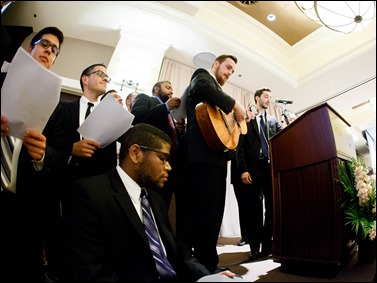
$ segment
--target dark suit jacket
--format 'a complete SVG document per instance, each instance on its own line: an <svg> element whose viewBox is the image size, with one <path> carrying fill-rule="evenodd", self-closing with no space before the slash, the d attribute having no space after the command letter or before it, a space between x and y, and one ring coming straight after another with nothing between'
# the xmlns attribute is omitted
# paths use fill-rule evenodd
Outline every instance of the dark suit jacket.
<svg viewBox="0 0 377 283"><path fill-rule="evenodd" d="M207 70L203 69L197 69L194 73L191 79L189 87L190 87L190 92L187 98L186 111L187 109L187 162L195 162L214 165L220 165L225 166L227 161L227 157L226 153L220 153L212 151L205 141L200 130L195 114L195 108L198 103L205 101L211 104L216 105L227 114L231 112L235 104L235 100L224 92L222 90L220 86Z"/></svg>
<svg viewBox="0 0 377 283"><path fill-rule="evenodd" d="M82 282L86 281L101 282L158 282L158 276L153 257L151 253L143 225L117 171L114 169L104 174L79 180L72 189L69 199L63 202L63 219L65 226L66 253L65 261L67 265L67 282ZM158 193L149 190L149 198L158 228L170 262L178 275L176 282L185 282L194 281L201 277L210 274L207 269L193 258L189 249L174 238L171 230L165 205Z"/></svg>
<svg viewBox="0 0 377 283"><path fill-rule="evenodd" d="M135 117L133 121L133 125L140 123L146 123L152 125L166 133L173 141L173 134L168 117L168 111L165 104L161 104L157 99L147 95L143 93L139 93L136 97L133 103L132 108L132 113ZM178 165L177 163L181 161L180 155L181 153L181 145L183 148L183 137L176 133L178 140L179 147L179 151L172 148L169 162L175 170ZM173 118L173 122L175 126L175 123Z"/></svg>
<svg viewBox="0 0 377 283"><path fill-rule="evenodd" d="M0 249L3 258L2 262L11 264L10 266L4 265L3 267L4 273L11 272L15 261L18 262L17 266L22 272L16 272L7 280L26 281L40 281L42 272L41 260L43 260L42 242L47 238L49 243L48 249L56 242L53 238L56 234L57 225L60 220L60 193L58 185L62 179L60 174L68 155L64 150L63 141L63 131L62 124L63 120L62 107L58 104L49 119L42 133L46 138L46 144L43 169L40 172L35 169L26 147L22 145L18 161L17 174L16 194L10 193L1 194L0 201L0 205L1 215L6 215L2 220L2 230L6 232L6 240L2 242ZM1 76L1 85L6 75L2 73ZM21 235L26 235L21 241L19 237Z"/></svg>
<svg viewBox="0 0 377 283"><path fill-rule="evenodd" d="M158 128L167 134L172 138L172 133L170 124L168 118L168 111L165 104L162 104L156 99L141 92L135 99L132 106L132 113L135 117L133 121L133 125L140 123L146 123L154 126Z"/></svg>
<svg viewBox="0 0 377 283"><path fill-rule="evenodd" d="M17 179L17 195L26 195L37 199L42 195L43 195L46 189L43 185L49 183L49 181L57 182L56 177L64 165L64 163L68 155L63 143L63 115L61 106L57 105L49 119L42 133L46 138L46 146L44 160L44 165L42 171L36 171L32 162L32 159L28 152L26 147L22 145L18 162ZM6 74L2 72L1 77L1 85L3 84ZM49 186L48 191L55 190Z"/></svg>
<svg viewBox="0 0 377 283"><path fill-rule="evenodd" d="M107 171L116 166L117 162L116 149L116 143L115 141L103 149L101 148L97 149L91 158L77 157L73 155L66 169L66 177L70 178L73 180L81 178L100 174ZM61 102L63 109L64 117L64 121L63 125L65 142L65 148L70 154L74 143L80 140L80 135L77 130L79 127L79 100L72 102Z"/></svg>
<svg viewBox="0 0 377 283"><path fill-rule="evenodd" d="M248 171L249 173L254 171L257 169L260 152L261 144L259 136L259 132L258 125L256 120L258 117L247 123L248 132L244 135L241 134L237 148L237 159L238 171L240 175L243 173ZM268 139L281 130L282 128L280 124L274 116L267 115L267 119Z"/></svg>

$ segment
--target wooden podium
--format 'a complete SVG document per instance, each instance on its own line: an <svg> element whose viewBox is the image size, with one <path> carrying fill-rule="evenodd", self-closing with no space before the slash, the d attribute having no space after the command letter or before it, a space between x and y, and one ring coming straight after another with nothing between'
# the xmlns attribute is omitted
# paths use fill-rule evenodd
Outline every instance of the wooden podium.
<svg viewBox="0 0 377 283"><path fill-rule="evenodd" d="M344 225L344 217L341 207L342 189L337 181L337 163L341 160L357 157L352 136L347 122L327 104L322 104L306 112L276 135L271 138L270 145L273 185L274 218L273 251L273 260L282 263L299 263L322 264L339 267L348 259L356 244Z"/></svg>

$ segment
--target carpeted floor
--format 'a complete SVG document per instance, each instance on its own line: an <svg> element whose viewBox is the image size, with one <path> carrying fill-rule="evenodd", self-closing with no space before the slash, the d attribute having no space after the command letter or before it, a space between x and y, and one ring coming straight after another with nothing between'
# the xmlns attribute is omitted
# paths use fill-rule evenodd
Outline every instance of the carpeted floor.
<svg viewBox="0 0 377 283"><path fill-rule="evenodd" d="M344 266L340 272L332 276L322 276L318 277L319 273L313 273L313 269L309 270L299 269L288 269L275 262L271 259L265 258L252 262L248 262L249 245L241 246L236 245L240 239L238 236L233 238L219 238L218 245L217 247L220 261L219 266L227 267L233 272L252 282L375 282L376 268L376 262L368 264L359 264L357 260L357 251L353 256L348 263Z"/></svg>

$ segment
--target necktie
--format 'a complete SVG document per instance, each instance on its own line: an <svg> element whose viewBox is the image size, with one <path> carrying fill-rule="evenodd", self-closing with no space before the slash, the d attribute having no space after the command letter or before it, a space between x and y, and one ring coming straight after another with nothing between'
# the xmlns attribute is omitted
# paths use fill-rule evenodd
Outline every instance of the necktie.
<svg viewBox="0 0 377 283"><path fill-rule="evenodd" d="M91 107L95 106L94 105L93 103L89 102L88 103L87 110L85 115L85 119L88 117L91 112Z"/></svg>
<svg viewBox="0 0 377 283"><path fill-rule="evenodd" d="M155 261L156 267L162 279L163 278L168 278L176 276L176 274L164 253L162 247L155 223L152 217L150 205L147 197L147 193L145 189L142 189L140 199L141 197L141 204L145 230L148 237L148 241Z"/></svg>
<svg viewBox="0 0 377 283"><path fill-rule="evenodd" d="M178 145L177 133L175 127L173 120L170 114L168 114L168 118L172 133L172 147L173 149L177 149Z"/></svg>
<svg viewBox="0 0 377 283"><path fill-rule="evenodd" d="M260 129L259 134L261 142L262 154L263 155L266 157L268 157L268 149L266 133L266 127L264 122L263 115L260 115Z"/></svg>
<svg viewBox="0 0 377 283"><path fill-rule="evenodd" d="M6 189L14 193L16 192L16 188L17 168L18 159L22 145L22 140L20 140L8 135L8 136L1 137L1 188L2 190Z"/></svg>
<svg viewBox="0 0 377 283"><path fill-rule="evenodd" d="M11 136L4 136L2 137L1 138L1 185L2 189L3 189L7 188L11 180L11 175L12 159L14 147L14 144L12 139Z"/></svg>

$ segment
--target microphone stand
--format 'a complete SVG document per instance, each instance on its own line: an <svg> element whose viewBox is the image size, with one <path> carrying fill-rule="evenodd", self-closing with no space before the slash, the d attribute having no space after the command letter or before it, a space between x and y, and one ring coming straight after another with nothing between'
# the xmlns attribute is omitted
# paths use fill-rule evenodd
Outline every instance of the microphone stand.
<svg viewBox="0 0 377 283"><path fill-rule="evenodd" d="M286 108L285 108L287 103L283 103L282 117L282 121L281 121L283 124L284 120L288 126L290 123L286 114L287 110L286 112Z"/></svg>

